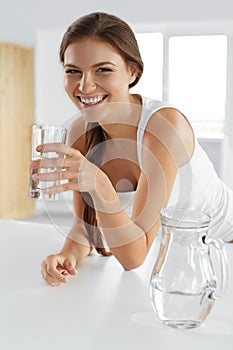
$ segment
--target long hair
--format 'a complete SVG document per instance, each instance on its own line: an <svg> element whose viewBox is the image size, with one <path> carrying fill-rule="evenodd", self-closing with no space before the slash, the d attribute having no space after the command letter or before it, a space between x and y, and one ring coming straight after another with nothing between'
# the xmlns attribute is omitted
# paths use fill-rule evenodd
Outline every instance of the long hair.
<svg viewBox="0 0 233 350"><path fill-rule="evenodd" d="M62 39L60 47L60 60L64 65L64 57L67 47L71 44L85 38L94 38L107 43L116 48L126 64L132 63L137 66L138 75L135 79L129 86L130 88L137 84L143 72L143 64L135 35L128 24L116 16L100 12L95 12L81 17L69 26ZM85 150L87 159L98 166L100 167L104 151L104 147L107 136L101 126L97 123L88 123L85 135ZM89 193L83 193L84 213L84 220L88 234L90 243L92 245L96 248L97 252L105 256L111 254L105 250L100 231L98 227L93 201Z"/></svg>

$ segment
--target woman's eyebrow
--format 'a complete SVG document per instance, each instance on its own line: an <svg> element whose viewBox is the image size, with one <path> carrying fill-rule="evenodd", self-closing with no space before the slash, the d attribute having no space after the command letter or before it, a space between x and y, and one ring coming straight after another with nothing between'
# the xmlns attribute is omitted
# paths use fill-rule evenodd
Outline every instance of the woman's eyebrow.
<svg viewBox="0 0 233 350"><path fill-rule="evenodd" d="M107 65L108 64L109 65L116 66L113 62L107 61L103 61L105 62L96 63L98 64L93 65L93 67L99 67L97 66Z"/></svg>
<svg viewBox="0 0 233 350"><path fill-rule="evenodd" d="M79 70L79 67L75 65L67 63L67 64L62 65L65 67L63 68L67 67L78 68Z"/></svg>
<svg viewBox="0 0 233 350"><path fill-rule="evenodd" d="M97 67L108 64L109 65L116 66L115 64L109 61L103 61L105 62L100 62L93 65L92 67ZM66 63L65 65L64 63L64 68L66 67L70 67L78 69L82 69L81 68L73 64Z"/></svg>

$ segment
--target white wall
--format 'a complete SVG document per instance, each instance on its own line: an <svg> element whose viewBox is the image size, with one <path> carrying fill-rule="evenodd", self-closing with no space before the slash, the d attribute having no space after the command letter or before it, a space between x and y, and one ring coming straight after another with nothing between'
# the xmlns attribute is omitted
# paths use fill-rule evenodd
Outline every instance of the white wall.
<svg viewBox="0 0 233 350"><path fill-rule="evenodd" d="M223 0L219 1L209 0L144 0L140 1L132 0L119 0L115 1L105 0L88 0L84 1L72 0L61 1L53 0L0 0L0 41L10 42L23 45L31 46L35 46L35 34L37 30L46 29L51 29L66 26L78 17L83 14L94 11L105 11L113 13L132 23L149 22L154 23L158 23L174 21L219 20L233 20L233 0Z"/></svg>
<svg viewBox="0 0 233 350"><path fill-rule="evenodd" d="M76 109L69 99L64 91L63 84L63 72L62 67L59 61L59 44L64 31L63 29L42 31L38 31L36 37L35 60L35 122L38 124L53 124L58 125L62 124L64 120L76 113Z"/></svg>

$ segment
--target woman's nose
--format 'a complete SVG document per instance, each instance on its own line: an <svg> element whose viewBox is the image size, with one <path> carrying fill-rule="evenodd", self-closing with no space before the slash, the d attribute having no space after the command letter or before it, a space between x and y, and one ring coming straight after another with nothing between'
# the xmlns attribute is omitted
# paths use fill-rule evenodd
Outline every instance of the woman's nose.
<svg viewBox="0 0 233 350"><path fill-rule="evenodd" d="M83 74L79 84L79 89L81 92L86 94L91 92L96 89L96 85L92 76L90 75L92 74Z"/></svg>

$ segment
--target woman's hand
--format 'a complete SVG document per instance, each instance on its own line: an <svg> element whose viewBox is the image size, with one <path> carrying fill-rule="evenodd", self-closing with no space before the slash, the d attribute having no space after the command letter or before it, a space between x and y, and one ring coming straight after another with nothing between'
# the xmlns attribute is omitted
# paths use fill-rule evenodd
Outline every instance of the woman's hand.
<svg viewBox="0 0 233 350"><path fill-rule="evenodd" d="M75 267L77 262L75 256L72 254L64 254L60 253L62 254L51 255L49 256L42 262L41 266L41 270L42 276L47 283L52 286L58 286L68 282L68 276L71 275L76 275L77 271Z"/></svg>
<svg viewBox="0 0 233 350"><path fill-rule="evenodd" d="M46 181L67 180L69 181L54 187L47 188L45 192L49 194L57 193L71 190L75 190L81 192L96 192L97 188L97 184L106 175L94 164L86 159L81 152L75 149L61 143L49 143L37 147L37 151L44 153L51 152L55 152L60 156L57 158L48 158L44 157L39 160L35 160L31 162L31 169L38 169L42 168L53 169L57 170L41 174L36 172L32 177L34 181Z"/></svg>

